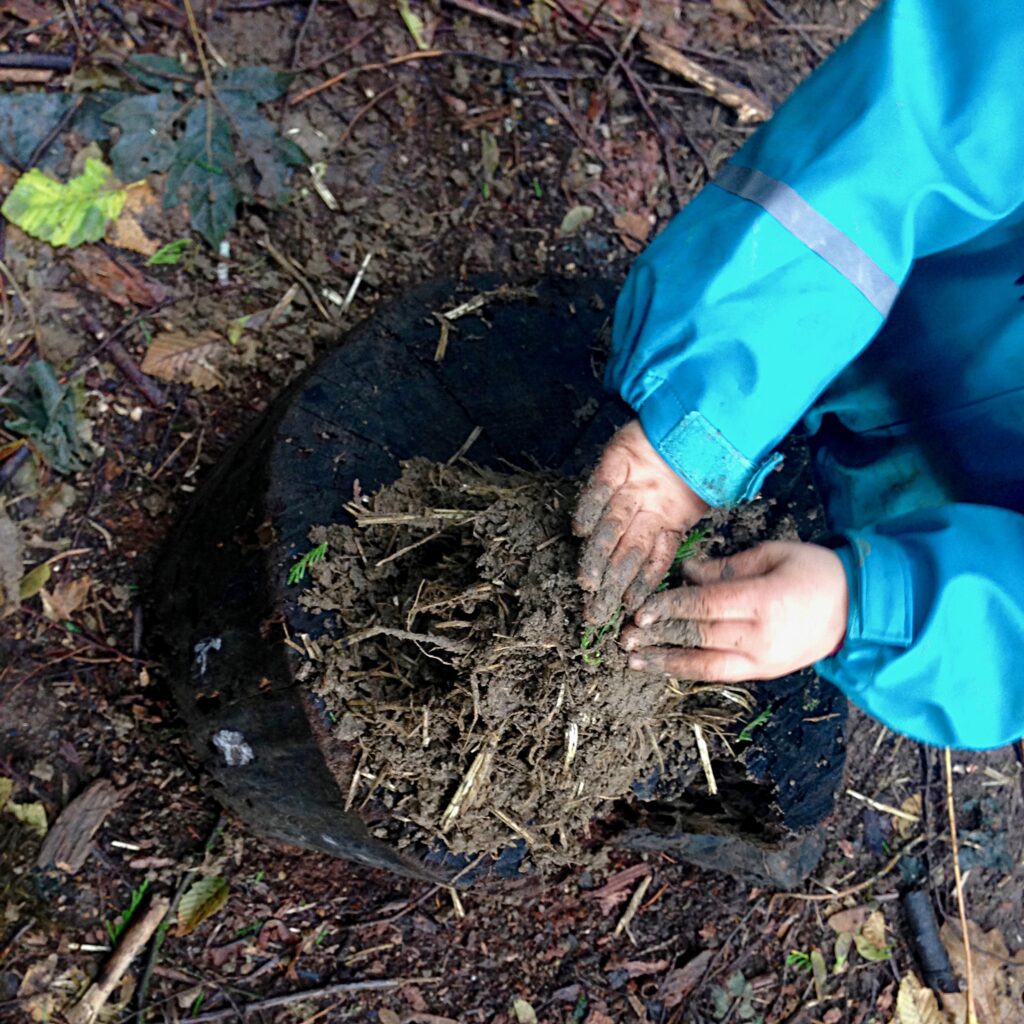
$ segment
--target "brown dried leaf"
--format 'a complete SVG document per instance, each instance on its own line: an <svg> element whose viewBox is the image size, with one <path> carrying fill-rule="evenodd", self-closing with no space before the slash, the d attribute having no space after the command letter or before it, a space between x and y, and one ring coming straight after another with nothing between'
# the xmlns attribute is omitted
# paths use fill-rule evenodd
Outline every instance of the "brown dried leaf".
<svg viewBox="0 0 1024 1024"><path fill-rule="evenodd" d="M39 24L50 19L53 15L44 5L31 0L0 0L0 12L9 14L29 24Z"/></svg>
<svg viewBox="0 0 1024 1024"><path fill-rule="evenodd" d="M935 995L930 989L920 983L914 973L909 973L901 981L897 998L895 1024L948 1024L948 1019L939 1008Z"/></svg>
<svg viewBox="0 0 1024 1024"><path fill-rule="evenodd" d="M863 926L871 913L871 909L867 905L844 910L836 913L827 918L827 923L832 930L839 934L855 932Z"/></svg>
<svg viewBox="0 0 1024 1024"><path fill-rule="evenodd" d="M113 245L139 253L148 257L154 255L160 247L160 242L148 236L143 228L143 220L152 217L153 212L160 209L159 199L147 182L129 187L123 209L117 219L111 222L107 229L106 238Z"/></svg>
<svg viewBox="0 0 1024 1024"><path fill-rule="evenodd" d="M923 797L919 791L902 802L900 806L900 810L919 819L914 822L894 815L892 819L895 830L901 838L907 838L919 830L921 826L920 820L923 812Z"/></svg>
<svg viewBox="0 0 1024 1024"><path fill-rule="evenodd" d="M651 866L641 862L612 876L605 885L586 894L586 898L597 900L605 917L611 913L617 906L628 898L628 891L636 881L651 873Z"/></svg>
<svg viewBox="0 0 1024 1024"><path fill-rule="evenodd" d="M623 961L613 960L604 968L605 973L624 972L629 979L648 975L659 974L669 966L669 961L663 959L653 961L631 960Z"/></svg>
<svg viewBox="0 0 1024 1024"><path fill-rule="evenodd" d="M205 330L190 336L180 331L168 331L159 333L152 339L141 366L142 371L169 382L187 383L202 390L210 390L221 385L224 381L213 363L227 350L222 336L213 331Z"/></svg>
<svg viewBox="0 0 1024 1024"><path fill-rule="evenodd" d="M694 989L703 976L713 957L712 950L704 950L682 967L669 972L662 983L658 993L658 998L669 1009L679 1006Z"/></svg>
<svg viewBox="0 0 1024 1024"><path fill-rule="evenodd" d="M1004 963L1024 964L1024 951L1018 951L1014 956L1010 955L1005 941L998 928L985 933L973 922L968 922L972 952L977 1024L1000 1024L1021 1019L1021 1008L1024 997L1024 971ZM942 926L940 934L954 971L962 977L966 975L965 951L959 929L948 922ZM966 1018L965 996L961 993L943 995L943 1004L955 1024L961 1024Z"/></svg>
<svg viewBox="0 0 1024 1024"><path fill-rule="evenodd" d="M747 23L755 21L755 17L745 0L712 0L712 6L715 10L731 15L740 21Z"/></svg>
<svg viewBox="0 0 1024 1024"><path fill-rule="evenodd" d="M157 305L167 298L167 290L158 282L148 278L132 265L117 262L96 246L83 246L70 253L71 263L89 288L97 292L116 304L127 309L135 305L146 307Z"/></svg>
<svg viewBox="0 0 1024 1024"><path fill-rule="evenodd" d="M649 215L639 212L624 212L615 215L614 222L615 228L639 242L646 242L650 234L651 224Z"/></svg>
<svg viewBox="0 0 1024 1024"><path fill-rule="evenodd" d="M91 576L85 575L78 579L59 583L54 588L52 594L44 588L40 592L43 605L44 613L51 621L59 622L68 620L81 607L88 595L91 585Z"/></svg>

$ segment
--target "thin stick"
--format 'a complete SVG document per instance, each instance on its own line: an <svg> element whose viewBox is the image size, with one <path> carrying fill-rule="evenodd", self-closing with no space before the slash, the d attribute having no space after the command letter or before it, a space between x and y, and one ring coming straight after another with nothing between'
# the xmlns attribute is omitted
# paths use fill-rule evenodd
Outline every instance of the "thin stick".
<svg viewBox="0 0 1024 1024"><path fill-rule="evenodd" d="M241 1007L241 1018L248 1019L250 1015L302 1001L366 991L385 991L414 984L435 984L439 979L432 977L414 977L412 978L378 979L336 984L313 990L304 990L273 997ZM239 1015L235 1007L213 1011L193 1017L184 1017L181 1024L199 1024L230 1019Z"/></svg>
<svg viewBox="0 0 1024 1024"><path fill-rule="evenodd" d="M709 794L713 796L718 794L717 782L710 759L709 750L700 725L693 723L692 728L698 749L699 759L706 778Z"/></svg>
<svg viewBox="0 0 1024 1024"><path fill-rule="evenodd" d="M300 92L289 100L289 106L294 106L343 81L352 75L362 72L374 70L381 70L407 62L428 59L434 59L448 55L446 51L440 50L424 50L411 52L383 62L369 64L354 68L347 69L316 85Z"/></svg>
<svg viewBox="0 0 1024 1024"><path fill-rule="evenodd" d="M626 930L639 909L644 896L652 881L653 876L649 873L641 880L633 894L622 916L616 925L613 933L616 937Z"/></svg>
<svg viewBox="0 0 1024 1024"><path fill-rule="evenodd" d="M448 4L462 10L467 13L506 27L516 30L534 31L534 27L529 20L517 18L495 11L471 0L443 0Z"/></svg>
<svg viewBox="0 0 1024 1024"><path fill-rule="evenodd" d="M169 900L159 896L153 900L145 915L129 927L110 960L95 982L82 997L65 1015L70 1024L91 1024L127 971L132 961L148 942L164 917L169 907Z"/></svg>
<svg viewBox="0 0 1024 1024"><path fill-rule="evenodd" d="M852 798L862 802L877 811L882 812L912 823L916 823L920 820L920 816L885 803L877 801L851 789L847 789L846 794Z"/></svg>
<svg viewBox="0 0 1024 1024"><path fill-rule="evenodd" d="M955 885L961 929L962 929L965 956L967 1024L977 1024L974 997L974 980L970 934L968 928L962 878L959 860L958 832L953 793L952 760L950 748L946 747L944 753L947 807L950 826L951 844Z"/></svg>
<svg viewBox="0 0 1024 1024"><path fill-rule="evenodd" d="M413 632L384 626L373 626L353 633L344 638L345 644L349 645L379 636L391 636L398 639L431 644L445 650L455 653L466 653L468 649L465 643L430 634Z"/></svg>
<svg viewBox="0 0 1024 1024"><path fill-rule="evenodd" d="M373 257L373 251L371 250L366 254L352 283L343 301L341 309L343 313L350 307L362 282L368 267Z"/></svg>

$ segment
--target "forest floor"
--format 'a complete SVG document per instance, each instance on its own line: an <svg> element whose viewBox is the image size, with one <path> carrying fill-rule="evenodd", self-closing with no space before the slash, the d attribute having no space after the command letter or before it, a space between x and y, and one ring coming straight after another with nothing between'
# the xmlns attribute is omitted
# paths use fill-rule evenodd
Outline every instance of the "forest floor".
<svg viewBox="0 0 1024 1024"><path fill-rule="evenodd" d="M193 929L175 924L141 955L102 1011L106 1021L505 1021L862 1024L958 1019L954 996L940 1017L914 1016L896 1001L902 983L921 972L902 905L908 889L927 891L958 972L962 959L942 757L852 712L847 777L825 829L826 852L812 879L796 893L780 893L660 855L610 854L601 866L469 888L454 902L446 890L303 851L267 846L209 798L157 663L149 659L142 597L160 542L208 470L280 390L381 302L426 279L497 271L519 279L548 273L623 276L632 258L754 130L759 110L769 111L869 14L870 4L848 0L553 0L534 4L460 0L193 0L194 25L185 0L0 0L0 199L35 165L65 182L91 157L144 171L105 238L50 245L0 219L0 400L21 402L0 424L0 768L0 1020L59 1021L157 895L171 897L208 878L208 916ZM974 971L982 1022L1024 1020L1024 782L1014 750L951 757L967 915L977 926ZM56 868L36 868L43 837L58 838L62 811L87 788L98 799L91 841ZM665 47L715 73L717 95L663 68ZM205 178L214 145L238 148L231 178ZM164 208L160 201L182 181L217 201ZM212 81L235 118L222 132L209 99ZM148 266L157 248L184 239L192 243ZM626 928L621 921L639 884L646 888Z"/></svg>

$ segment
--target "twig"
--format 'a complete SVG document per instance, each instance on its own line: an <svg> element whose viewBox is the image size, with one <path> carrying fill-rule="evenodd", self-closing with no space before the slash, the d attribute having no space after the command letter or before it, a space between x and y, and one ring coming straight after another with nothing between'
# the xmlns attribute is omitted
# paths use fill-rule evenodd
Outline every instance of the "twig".
<svg viewBox="0 0 1024 1024"><path fill-rule="evenodd" d="M291 65L293 70L298 68L301 47L310 25L315 17L318 0L309 0L304 18L297 34L293 50Z"/></svg>
<svg viewBox="0 0 1024 1024"><path fill-rule="evenodd" d="M10 53L0 53L0 68L34 68L58 71L69 71L73 67L74 57L52 54Z"/></svg>
<svg viewBox="0 0 1024 1024"><path fill-rule="evenodd" d="M786 892L775 894L771 899L782 898L787 898L810 902L826 902L840 900L856 894L869 888L893 870L905 854L913 847L922 841L924 837L920 837L909 844L905 849L898 852L876 873L864 881L839 891L821 894L809 894Z"/></svg>
<svg viewBox="0 0 1024 1024"><path fill-rule="evenodd" d="M409 62L427 59L434 59L446 56L448 52L441 50L424 50L410 52L383 62L373 63L354 68L347 69L297 94L288 101L288 106L294 106L358 73L374 70L379 70Z"/></svg>
<svg viewBox="0 0 1024 1024"><path fill-rule="evenodd" d="M153 935L168 910L169 900L157 896L143 916L129 927L110 960L97 979L78 1002L65 1015L70 1024L91 1024L127 971L131 963Z"/></svg>
<svg viewBox="0 0 1024 1024"><path fill-rule="evenodd" d="M741 123L753 123L767 120L772 114L771 108L753 92L745 87L737 85L697 63L648 33L642 32L639 38L646 48L645 59L652 63L697 85L716 100L736 110L738 119Z"/></svg>
<svg viewBox="0 0 1024 1024"><path fill-rule="evenodd" d="M471 0L443 0L448 4L480 18L517 30L534 31L534 26L525 19L519 19L493 10Z"/></svg>
<svg viewBox="0 0 1024 1024"><path fill-rule="evenodd" d="M808 35L802 26L790 22L784 11L779 9L778 5L772 0L763 0L765 6L783 26L795 32L809 49L819 60L823 60L828 54Z"/></svg>
<svg viewBox="0 0 1024 1024"><path fill-rule="evenodd" d="M343 301L341 309L343 313L350 307L362 282L370 262L373 257L373 252L372 250L366 254L352 283Z"/></svg>
<svg viewBox="0 0 1024 1024"><path fill-rule="evenodd" d="M873 799L851 789L847 789L846 794L852 798L864 803L873 809L882 813L888 814L914 824L920 820L920 816L885 803Z"/></svg>
<svg viewBox="0 0 1024 1024"><path fill-rule="evenodd" d="M585 32L597 40L612 58L613 66L619 68L637 99L642 109L658 136L669 185L677 205L682 206L684 200L671 150L671 144L660 122L651 107L635 74L623 56L631 45L638 31L636 26L630 29L622 45L618 50L609 43L605 37L593 27L593 22L600 10L596 10L589 21L584 22L582 18L561 0L554 0L559 9Z"/></svg>
<svg viewBox="0 0 1024 1024"><path fill-rule="evenodd" d="M34 167L42 158L56 139L77 114L84 101L84 96L80 95L64 112L53 127L34 149L29 158L24 170L27 171Z"/></svg>
<svg viewBox="0 0 1024 1024"><path fill-rule="evenodd" d="M142 371L121 344L117 341L108 341L106 348L108 356L115 365L129 380L149 403L156 408L161 408L167 403L167 397L163 390L146 374Z"/></svg>
<svg viewBox="0 0 1024 1024"><path fill-rule="evenodd" d="M413 632L392 627L378 626L373 626L351 633L343 639L347 646L381 635L414 642L424 642L455 653L465 653L468 649L465 643L430 634Z"/></svg>
<svg viewBox="0 0 1024 1024"><path fill-rule="evenodd" d="M289 1005L296 1002L366 991L385 991L410 985L436 984L439 979L432 977L414 977L410 978L380 979L330 985L319 989L299 991L273 997L241 1007L241 1015L243 1020L256 1013ZM228 1008L199 1015L182 1018L181 1024L205 1024L209 1022L225 1020L239 1016L235 1008Z"/></svg>
<svg viewBox="0 0 1024 1024"><path fill-rule="evenodd" d="M275 247L267 235L260 242L266 250L279 265L302 286L310 300L327 323L333 323L332 317L324 305L312 284L305 275L291 259Z"/></svg>
<svg viewBox="0 0 1024 1024"><path fill-rule="evenodd" d="M367 114L379 103L397 90L399 83L395 83L376 94L352 116L341 136L335 150L340 149L349 139L353 130L362 118Z"/></svg>
<svg viewBox="0 0 1024 1024"><path fill-rule="evenodd" d="M950 827L951 847L956 894L964 947L966 982L966 1024L977 1024L974 996L974 981L971 942L967 922L966 909L963 892L963 884L959 860L958 831L953 792L952 760L950 747L946 747L944 751L947 808Z"/></svg>
<svg viewBox="0 0 1024 1024"><path fill-rule="evenodd" d="M613 935L617 936L626 930L639 909L644 896L652 881L653 875L648 874L641 880L633 894L622 916L616 925Z"/></svg>
<svg viewBox="0 0 1024 1024"><path fill-rule="evenodd" d="M184 0L184 5L190 31L201 67L205 85L205 102L206 112L205 143L206 159L211 166L215 164L212 148L213 118L213 110L216 93L200 30L196 19L191 0ZM214 198L210 195L211 207Z"/></svg>
<svg viewBox="0 0 1024 1024"><path fill-rule="evenodd" d="M557 94L554 89L548 82L541 80L539 84L546 97L557 113L561 116L578 140L597 161L603 165L605 162L598 151L593 139L588 137L579 125L575 116Z"/></svg>

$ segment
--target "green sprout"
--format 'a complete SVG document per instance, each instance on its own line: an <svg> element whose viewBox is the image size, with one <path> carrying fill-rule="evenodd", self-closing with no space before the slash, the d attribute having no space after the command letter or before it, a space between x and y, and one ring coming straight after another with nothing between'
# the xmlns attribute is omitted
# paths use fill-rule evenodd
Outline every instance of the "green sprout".
<svg viewBox="0 0 1024 1024"><path fill-rule="evenodd" d="M326 556L328 545L326 540L302 556L290 569L287 578L288 585L295 585L304 579L308 568L322 560Z"/></svg>
<svg viewBox="0 0 1024 1024"><path fill-rule="evenodd" d="M737 738L737 742L752 742L753 738L752 734L755 729L765 724L771 718L773 713L771 708L767 708L762 711L742 729Z"/></svg>
<svg viewBox="0 0 1024 1024"><path fill-rule="evenodd" d="M791 950L786 959L786 965L798 967L807 971L812 971L812 959L809 953L799 950Z"/></svg>
<svg viewBox="0 0 1024 1024"><path fill-rule="evenodd" d="M624 606L620 606L605 624L598 626L588 626L584 629L580 642L580 648L583 652L583 661L589 665L601 664L602 656L598 651L607 636L613 632L616 636L624 615Z"/></svg>
<svg viewBox="0 0 1024 1024"><path fill-rule="evenodd" d="M710 534L710 528L706 527L694 528L680 543L670 567L663 580L655 591L660 593L669 587L669 576L685 561L696 555L698 544Z"/></svg>
<svg viewBox="0 0 1024 1024"><path fill-rule="evenodd" d="M113 925L108 921L103 921L111 946L116 945L118 939L124 931L147 892L150 882L147 877L132 893L128 907L121 915L117 923Z"/></svg>

